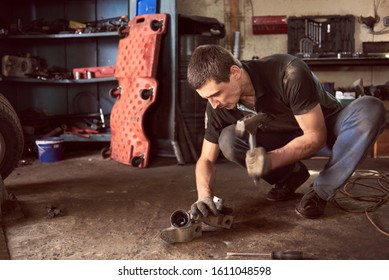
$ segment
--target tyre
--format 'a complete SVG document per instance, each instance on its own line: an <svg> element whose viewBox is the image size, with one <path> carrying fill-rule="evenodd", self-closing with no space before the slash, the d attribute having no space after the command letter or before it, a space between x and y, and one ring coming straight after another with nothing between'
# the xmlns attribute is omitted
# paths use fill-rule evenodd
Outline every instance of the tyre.
<svg viewBox="0 0 389 280"><path fill-rule="evenodd" d="M24 146L24 141L22 128L18 117L14 109L7 99L0 93L0 176L4 179L14 170L18 162L22 155Z"/></svg>

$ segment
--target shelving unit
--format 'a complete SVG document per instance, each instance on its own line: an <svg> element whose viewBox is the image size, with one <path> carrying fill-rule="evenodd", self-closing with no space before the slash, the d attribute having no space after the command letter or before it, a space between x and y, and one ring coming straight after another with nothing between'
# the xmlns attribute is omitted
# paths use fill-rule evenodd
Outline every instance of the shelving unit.
<svg viewBox="0 0 389 280"><path fill-rule="evenodd" d="M67 116L72 117L96 115L98 99L109 126L109 115L115 100L108 95L109 90L117 87L118 83L114 77L85 80L40 80L28 78L19 78L1 77L0 82L0 92L6 96L14 107L22 121L32 121L30 112L36 109L44 114L35 118L42 122L60 119ZM116 32L106 32L102 33L80 34L12 34L5 36L0 35L0 56L27 53L44 58L48 66L58 66L63 67L70 71L75 68L115 65L119 39ZM169 15L167 32L162 39L160 60L157 72L160 92L158 100L147 113L145 120L147 133L152 143L152 154L162 156L175 156L177 143L176 119L177 77L178 54L177 43L177 0L159 0L158 5L158 13L165 13ZM49 22L58 19L65 19L80 22L92 22L97 20L113 18L127 15L129 20L136 16L138 0L8 0L0 11L0 29L18 22L27 23L43 18ZM79 98L83 97L82 104L78 104Z"/></svg>
<svg viewBox="0 0 389 280"><path fill-rule="evenodd" d="M24 120L32 121L35 113L40 117L43 115L49 118L65 116L89 116L98 115L100 108L109 123L109 117L114 101L108 94L110 89L118 86L115 77L110 77L74 80L76 79L46 80L32 78L6 77L2 76L0 80L0 92L8 98L18 114L23 124ZM0 36L0 56L9 55L21 55L28 54L45 60L46 68L57 67L70 72L75 68L103 66L110 66L115 65L119 39L118 32L110 32L83 33L79 34L71 33L40 34L24 32L18 32L26 34L13 34ZM53 22L60 19L71 20L83 23L92 22L124 16L128 17L130 5L128 0L15 0L7 2L0 11L0 28L8 28L12 25L27 25L42 18L47 22Z"/></svg>

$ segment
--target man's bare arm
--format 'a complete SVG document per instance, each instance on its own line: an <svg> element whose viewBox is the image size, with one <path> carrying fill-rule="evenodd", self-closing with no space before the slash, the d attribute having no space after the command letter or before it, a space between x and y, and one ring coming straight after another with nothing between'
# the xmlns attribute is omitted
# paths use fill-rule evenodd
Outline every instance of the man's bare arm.
<svg viewBox="0 0 389 280"><path fill-rule="evenodd" d="M268 153L270 160L270 169L272 170L292 163L310 156L321 149L325 145L327 136L326 128L324 119L320 104L318 104L313 109L306 113L301 115L296 115L295 117L299 125L303 132L303 135L294 139L286 145L278 149L272 151Z"/></svg>
<svg viewBox="0 0 389 280"><path fill-rule="evenodd" d="M204 139L202 147L202 151L199 159L196 164L196 183L198 194L198 198L199 200L206 197L213 197L212 187L215 177L216 163L220 150L218 145L210 142Z"/></svg>

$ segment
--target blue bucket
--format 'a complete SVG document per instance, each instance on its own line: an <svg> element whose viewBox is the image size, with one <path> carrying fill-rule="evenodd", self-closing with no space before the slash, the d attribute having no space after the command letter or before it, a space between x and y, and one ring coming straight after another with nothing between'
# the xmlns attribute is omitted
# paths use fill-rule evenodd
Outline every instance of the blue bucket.
<svg viewBox="0 0 389 280"><path fill-rule="evenodd" d="M40 162L45 163L50 163L62 160L63 158L63 144L64 140L62 138L58 137L46 137L48 138L39 139L35 141L38 149L39 157Z"/></svg>

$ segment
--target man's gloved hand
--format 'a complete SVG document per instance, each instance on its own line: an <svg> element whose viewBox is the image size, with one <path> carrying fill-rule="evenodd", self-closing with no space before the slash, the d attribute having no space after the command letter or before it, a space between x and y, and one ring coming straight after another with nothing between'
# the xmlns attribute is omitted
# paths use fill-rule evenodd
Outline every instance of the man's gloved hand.
<svg viewBox="0 0 389 280"><path fill-rule="evenodd" d="M270 167L269 160L267 153L265 149L261 147L258 147L253 150L248 151L247 150L245 162L246 160L246 166L248 173L249 176L253 178L258 178L263 176L266 175Z"/></svg>
<svg viewBox="0 0 389 280"><path fill-rule="evenodd" d="M212 197L206 197L201 199L200 199L193 204L192 204L190 212L193 217L204 216L202 217L207 217L209 214L210 211L213 215L218 215L218 211Z"/></svg>

